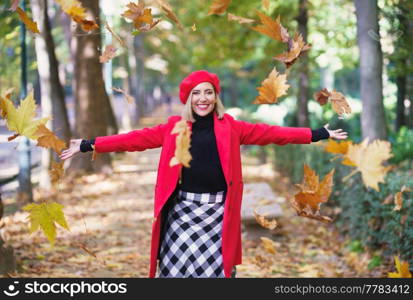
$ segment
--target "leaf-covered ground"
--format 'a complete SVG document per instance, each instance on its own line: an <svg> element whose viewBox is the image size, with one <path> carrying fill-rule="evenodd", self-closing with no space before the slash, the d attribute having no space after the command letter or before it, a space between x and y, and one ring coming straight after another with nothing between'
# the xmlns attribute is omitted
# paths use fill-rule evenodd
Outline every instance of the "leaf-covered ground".
<svg viewBox="0 0 413 300"><path fill-rule="evenodd" d="M114 173L109 175L96 174L71 177L67 176L59 186L59 192L54 199L63 205L70 231L59 228L55 246L51 247L42 233L38 232L30 235L26 219L27 213L20 210L3 218L5 225L1 231L2 235L15 250L20 268L18 273L9 274L10 276L29 277L147 277L149 269L150 238L152 221L152 199L160 148L141 152L114 154ZM237 277L385 277L390 268L384 266L371 269L367 268L372 254L351 252L345 245L346 241L338 234L333 225L328 225L296 216L287 199L293 195L295 191L288 180L273 171L270 164L260 165L254 158L244 155L243 163L244 183L264 181L270 183L281 202L285 215L278 220L279 226L271 232L257 226L243 226L243 264L237 267ZM150 118L143 119L142 126L149 126L164 121L165 110L160 109ZM261 243L260 236L270 237L276 244L276 254L267 253ZM54 198L35 190L35 199L42 197ZM3 199L6 205L14 206L14 199Z"/></svg>

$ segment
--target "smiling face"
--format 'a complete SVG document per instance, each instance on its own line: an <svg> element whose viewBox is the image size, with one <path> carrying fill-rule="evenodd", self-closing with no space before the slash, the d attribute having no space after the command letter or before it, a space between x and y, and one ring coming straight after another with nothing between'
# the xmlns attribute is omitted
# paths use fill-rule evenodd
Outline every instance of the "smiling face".
<svg viewBox="0 0 413 300"><path fill-rule="evenodd" d="M197 115L201 116L205 116L209 114L214 109L216 101L216 96L214 88L212 84L208 82L202 82L193 88L192 92L191 105L193 110Z"/></svg>

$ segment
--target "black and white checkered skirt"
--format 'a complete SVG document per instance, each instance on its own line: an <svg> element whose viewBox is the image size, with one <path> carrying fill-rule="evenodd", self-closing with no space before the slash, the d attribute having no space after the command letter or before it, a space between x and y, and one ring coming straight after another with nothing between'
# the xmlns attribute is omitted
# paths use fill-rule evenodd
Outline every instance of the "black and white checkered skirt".
<svg viewBox="0 0 413 300"><path fill-rule="evenodd" d="M164 232L159 255L159 273L158 277L162 278L175 277L173 278L200 277L215 278L224 277L221 242L222 225L224 209L225 191L214 193L193 193L180 190L176 199L169 211L166 220Z"/></svg>

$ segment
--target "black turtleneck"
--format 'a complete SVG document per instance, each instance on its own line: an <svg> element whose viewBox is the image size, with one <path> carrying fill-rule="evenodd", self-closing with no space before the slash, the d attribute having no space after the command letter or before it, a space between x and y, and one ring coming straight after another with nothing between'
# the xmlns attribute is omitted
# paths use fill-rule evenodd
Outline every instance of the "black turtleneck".
<svg viewBox="0 0 413 300"><path fill-rule="evenodd" d="M210 193L226 190L226 183L219 157L214 130L214 112L210 112L207 116L202 117L194 113L195 122L192 125L191 145L190 152L192 156L192 160L190 162L190 168L182 167L182 178L181 189L185 191L197 193Z"/></svg>

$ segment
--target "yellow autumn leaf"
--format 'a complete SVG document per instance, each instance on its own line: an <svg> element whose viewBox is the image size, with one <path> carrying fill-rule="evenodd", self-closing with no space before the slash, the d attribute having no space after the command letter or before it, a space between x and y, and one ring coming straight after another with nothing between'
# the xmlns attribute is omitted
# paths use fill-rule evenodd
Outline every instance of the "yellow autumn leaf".
<svg viewBox="0 0 413 300"><path fill-rule="evenodd" d="M35 22L30 18L27 15L20 7L17 7L16 11L18 14L21 21L25 24L27 29L34 33L40 33L36 22Z"/></svg>
<svg viewBox="0 0 413 300"><path fill-rule="evenodd" d="M269 4L270 6L269 0L263 0L262 3L263 7L267 10L269 9Z"/></svg>
<svg viewBox="0 0 413 300"><path fill-rule="evenodd" d="M38 137L35 133L39 125L46 123L50 118L45 118L38 120L33 120L35 116L36 112L36 106L33 95L33 91L28 94L28 95L25 99L20 101L20 106L16 109L11 101L7 98L3 98L6 108L7 113L6 118L7 122L7 126L10 131L15 131L19 135L25 136L30 139L36 140Z"/></svg>
<svg viewBox="0 0 413 300"><path fill-rule="evenodd" d="M394 256L395 263L397 272L389 272L388 275L389 278L412 278L412 275L409 270L409 263L405 261L400 261L400 260L398 256Z"/></svg>
<svg viewBox="0 0 413 300"><path fill-rule="evenodd" d="M81 25L81 28L85 31L91 31L95 29L100 28L94 20L87 20L86 17L86 12L85 8L83 8L81 3L77 0L55 0L61 7L64 12L69 15L72 19L72 20Z"/></svg>
<svg viewBox="0 0 413 300"><path fill-rule="evenodd" d="M255 104L268 104L277 103L279 97L287 94L287 90L291 86L287 84L286 78L286 74L279 74L275 67L274 68L266 79L261 83L261 87L258 87L259 95L253 102Z"/></svg>
<svg viewBox="0 0 413 300"><path fill-rule="evenodd" d="M174 156L170 162L170 167L179 164L179 163L188 168L190 167L189 163L192 158L189 151L190 145L190 140L191 132L187 125L185 120L180 120L182 121L177 122L172 130L171 134L177 134L176 139L176 146Z"/></svg>
<svg viewBox="0 0 413 300"><path fill-rule="evenodd" d="M157 24L158 24L160 20L153 21L152 8L145 8L145 2L140 0L137 4L131 2L127 4L128 10L125 11L120 15L126 18L132 20L135 28L141 31L148 31L153 28Z"/></svg>
<svg viewBox="0 0 413 300"><path fill-rule="evenodd" d="M6 92L1 93L0 98L0 116L3 118L5 118L7 114L7 108L6 104L5 99L11 100L11 95L14 90L14 88L10 88L5 91Z"/></svg>
<svg viewBox="0 0 413 300"><path fill-rule="evenodd" d="M28 204L22 208L29 213L28 219L30 220L30 232L32 233L36 231L40 228L44 233L48 239L51 244L54 244L56 237L56 223L65 229L70 230L66 221L63 211L63 205L58 203L52 202L50 203L39 203L41 204L34 203Z"/></svg>
<svg viewBox="0 0 413 300"><path fill-rule="evenodd" d="M214 0L209 9L208 15L217 14L222 14L226 11L228 7L231 2L231 0Z"/></svg>
<svg viewBox="0 0 413 300"><path fill-rule="evenodd" d="M356 167L355 172L360 171L362 176L363 181L366 187L370 187L379 192L378 182L384 183L385 176L390 169L390 167L383 166L382 163L393 156L391 152L391 146L390 142L381 140L375 140L371 143L368 142L368 137L362 143L349 146L346 157L354 163Z"/></svg>
<svg viewBox="0 0 413 300"><path fill-rule="evenodd" d="M60 162L58 162L52 161L52 166L50 171L49 169L49 173L51 181L53 185L57 183L63 176L64 175L64 171L63 167L64 161Z"/></svg>

